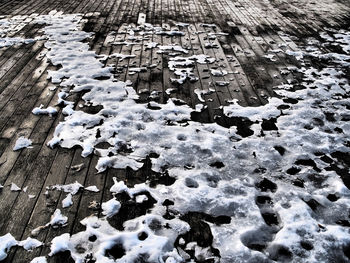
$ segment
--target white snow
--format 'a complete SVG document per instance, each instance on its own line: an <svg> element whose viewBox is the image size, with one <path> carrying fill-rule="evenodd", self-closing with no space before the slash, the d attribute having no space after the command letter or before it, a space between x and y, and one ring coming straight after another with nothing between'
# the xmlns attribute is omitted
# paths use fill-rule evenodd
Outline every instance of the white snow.
<svg viewBox="0 0 350 263"><path fill-rule="evenodd" d="M231 223L226 225L210 225L214 238L214 247L219 248L222 262L243 261L250 259L265 260L276 245L287 242L286 238L289 234L293 241L299 240L295 235L295 226L315 221L310 210L300 215L297 208L303 207L305 195L313 196L320 190L311 183L307 185L307 191L291 184L285 177L285 170L293 166L295 161L301 158L312 158L318 167L326 167L320 159L314 157L313 153L318 152L329 154L335 151L346 151L345 138L337 133L327 132L338 126L344 131L349 130L348 123L327 123L327 129L313 125L312 129L304 129L316 118L325 119L322 109L329 108L339 116L345 113L346 102L335 94L345 95L349 87L340 70L325 69L321 71L305 67L299 70L304 75L305 89L293 91L282 86L275 89L282 98L270 98L268 104L258 107L242 107L235 103L223 108L225 114L231 117L245 117L252 121L252 135L246 138L238 135L236 127L226 128L213 124L203 124L190 121L190 115L193 110L187 106L177 106L170 100L165 104L155 104L159 110L148 109L146 104L138 104L134 101L138 96L129 84L114 79L108 67L103 67L85 43L80 42L89 35L78 30L63 36L76 44L58 44L61 36L48 27L46 31L50 39L50 58L54 64L63 66L59 70L51 73L54 82L64 87L73 86L70 92L86 90L83 100L93 105L100 105L104 108L97 115L76 111L57 126L52 142L68 148L78 145L83 148L83 157L97 151L100 156L96 169L100 172L110 167L119 168L131 167L134 171L142 167L142 159L153 151L160 155L152 160L152 169L161 173L162 167L167 166L169 175L177 179L171 186L159 185L153 189L145 185L128 188L125 183L116 181L111 190L115 194L126 190L132 197L139 187L147 190L158 202L148 215L123 223L134 231L146 217L161 217L165 209L160 204L170 196L174 202L172 209L181 214L191 211L205 212L214 216L225 215L231 217ZM281 229L265 253L255 252L244 245L249 236L254 235L266 224L255 201L256 195L261 194L255 186L261 176L253 176L260 167L266 169L265 176L277 183L277 190L273 197L274 208L281 221ZM196 65L213 63L216 59L201 55L186 57L171 57L167 66L180 79L173 79L181 85L186 79L197 80L193 70ZM178 252L173 253L171 244L166 250L161 245L169 238L175 240L179 233L165 232L157 236L150 254L164 257L169 261L181 262ZM304 57L313 56L322 59L330 58L339 66L347 65L347 55L326 54L300 50L286 53L297 57L301 62ZM318 244L313 253L319 258L326 257L327 250L317 249L329 245L323 234L311 228L312 240ZM121 204L113 198L102 204L103 215L112 216L118 212ZM130 259L146 247L136 247L132 238L121 241L127 251L125 258ZM275 117L278 131L265 131L261 138L261 122ZM332 170L322 174L325 179L343 185L341 179ZM211 257L209 249L193 246L197 258ZM277 107L284 103L283 98L298 99L298 104L291 104L282 112ZM158 50L186 52L181 46L158 46ZM335 236L336 231L327 233L339 243L345 243L349 235ZM97 242L92 249L96 259L105 255L98 248L102 243ZM118 154L119 145L127 145L133 151L125 155ZM127 228L123 232L110 231L114 241L119 235L133 235ZM90 63L82 67L92 73L91 77L78 66L87 56ZM75 54L74 59L66 60L64 54L67 48ZM68 248L76 260L85 256L75 252L73 245ZM347 205L343 202L331 208L341 212ZM99 142L108 142L111 146L107 149L98 149ZM220 170L208 164L222 161L224 165ZM287 150L283 157L275 148L277 144ZM299 176L305 176L312 168L304 167ZM148 33L147 26L154 33L155 29L145 23L144 34ZM111 77L105 80L95 80L95 76ZM208 91L197 90L199 98ZM81 236L89 234L89 229L77 234ZM295 220L290 222L284 214L292 216ZM184 168L185 164L193 167L190 171ZM142 33L142 31L133 30L135 36ZM101 225L105 224L95 219L94 224ZM215 82L223 87L228 82ZM288 248L294 251L297 244ZM323 222L330 230L330 223ZM98 130L101 137L95 138ZM127 249L131 243L134 249ZM75 242L72 236L70 242ZM77 80L76 75L82 76ZM246 237L245 242L240 239Z"/></svg>
<svg viewBox="0 0 350 263"><path fill-rule="evenodd" d="M30 263L47 263L47 260L45 256L40 256L42 257L37 257L33 259Z"/></svg>
<svg viewBox="0 0 350 263"><path fill-rule="evenodd" d="M112 199L106 202L102 203L102 205L101 206L103 211L102 214L108 216L106 217L111 217L118 213L121 206L120 201L119 203L116 199L112 198Z"/></svg>
<svg viewBox="0 0 350 263"><path fill-rule="evenodd" d="M31 43L35 41L34 39L26 39L18 37L11 37L1 38L0 36L0 48L5 47L7 47L20 44L27 44Z"/></svg>
<svg viewBox="0 0 350 263"><path fill-rule="evenodd" d="M269 102L265 105L257 107L250 107L242 108L235 100L233 104L232 104L228 106L224 107L224 114L230 117L244 117L249 118L252 122L258 121L262 121L262 119L268 119L280 116L281 112L282 111L278 110L276 106L281 103L282 103L280 99L276 98L269 98Z"/></svg>
<svg viewBox="0 0 350 263"><path fill-rule="evenodd" d="M135 197L137 203L143 203L143 202L148 200L148 197L145 195L137 195L136 198Z"/></svg>
<svg viewBox="0 0 350 263"><path fill-rule="evenodd" d="M88 186L90 187L85 187L85 190L93 192L99 192L99 188L98 190L97 186Z"/></svg>
<svg viewBox="0 0 350 263"><path fill-rule="evenodd" d="M68 71L68 78L63 81L76 86L72 90L88 90L83 99L95 105L101 105L105 108L96 116L76 111L57 127L54 140L64 147L79 145L84 148L84 156L92 152L97 144L102 141L108 142L112 147L106 151L98 150L101 155L97 167L100 172L109 167L122 168L128 166L136 170L141 167L140 157L145 156L152 150L161 155L153 161L153 170L160 171L162 166L166 164L175 168L169 169L169 174L178 180L169 187L159 186L155 189L148 190L160 200L170 195L175 201L174 209L182 213L195 209L215 215L219 215L228 211L240 211L245 215L242 219L236 218L230 231L226 227L212 226L215 237L215 245L221 249L223 258L227 260L236 253L238 257L245 257L251 252L239 241L241 235L264 224L254 200L255 190L254 183L249 175L260 165L275 173L279 169L292 166L298 156L305 156L305 152L316 152L315 145L320 150L327 149L321 145L328 138L334 141L336 137L328 133L320 133L319 129L304 131L304 147L300 147L300 142L294 131L300 131L308 120L320 115L316 109L310 109L307 105L313 105L312 88L291 93L283 89L277 91L281 96L304 99L289 110L285 110L286 115L282 116L277 107L285 102L277 98L271 98L265 106L244 108L235 103L223 109L228 116L245 117L258 124L252 125L253 136L235 143L233 151L230 136L237 136L235 128L227 129L213 124L201 125L191 122L185 127L176 124L177 121L189 120L190 109L185 106L176 106L170 101L164 105L156 105L161 109L156 111L147 109L144 105L134 103L135 92L124 83L107 80L97 81L86 77L84 83L75 80ZM169 68L180 76L180 84L189 76L194 78L192 69L195 63L214 63L213 59L203 55L194 57L176 57L170 59ZM271 118L278 118L279 138L272 132L265 135L264 141L259 140L260 121ZM316 74L320 76L315 82L321 90L325 84L334 86L334 90L341 91L335 86L340 84L345 88L343 81L339 83L324 78L325 74L312 71L305 71L306 75ZM129 143L133 150L129 156L108 156L109 152L116 154L118 142ZM118 212L120 204L114 198L102 205L105 216ZM273 149L273 145L281 145L294 151L287 159L283 158ZM220 174L207 164L221 159L225 165ZM124 191L130 192L123 182L116 182L110 191L117 193ZM199 186L182 191L188 177L197 182L190 184ZM195 168L189 172L180 168L185 163L192 163ZM231 191L243 194L232 195L226 194L227 185L232 185ZM279 187L278 194L284 193L284 183L278 182ZM197 256L206 255L207 251L196 248ZM171 120L175 125L170 127L164 125L165 120ZM102 135L98 140L95 135L98 128ZM236 240L237 244L234 248L228 240ZM323 93L328 99L328 92L317 94L317 100ZM329 172L328 176L336 180L337 176ZM220 178L218 183L207 178ZM227 85L227 82L217 82L216 85ZM220 243L221 238L227 236L231 237ZM60 59L58 54L54 59L58 64ZM96 68L92 71L99 71L99 65L95 62ZM107 90L114 95L105 96ZM112 138L111 134L117 134L118 138ZM178 138L186 139L184 144ZM231 249L225 250L226 243ZM202 95L206 91L197 91ZM240 175L241 179L232 179ZM161 51L169 48L160 47ZM231 163L232 158L238 161ZM110 76L107 71L104 76ZM146 122L149 118L153 122ZM343 148L339 142L339 149ZM104 124L99 125L102 119ZM253 151L257 157L252 156ZM292 226L286 225L286 229ZM139 133L137 127L141 128ZM208 155L202 153L207 151Z"/></svg>
<svg viewBox="0 0 350 263"><path fill-rule="evenodd" d="M32 141L29 139L22 136L18 138L13 149L15 151L25 148L31 148L30 146L32 145Z"/></svg>
<svg viewBox="0 0 350 263"><path fill-rule="evenodd" d="M145 44L145 49L150 49L155 48L160 44L156 42L149 42Z"/></svg>
<svg viewBox="0 0 350 263"><path fill-rule="evenodd" d="M49 256L51 256L59 252L68 250L70 246L69 241L70 236L68 233L65 233L52 239L51 243Z"/></svg>
<svg viewBox="0 0 350 263"><path fill-rule="evenodd" d="M18 242L18 246L22 246L25 250L29 250L30 251L34 249L43 245L44 244L40 241L36 239L34 239L30 237L26 238L28 239Z"/></svg>
<svg viewBox="0 0 350 263"><path fill-rule="evenodd" d="M65 208L70 207L72 204L73 206L72 195L71 193L68 193L66 197L66 199L65 197L62 201L62 207Z"/></svg>
<svg viewBox="0 0 350 263"><path fill-rule="evenodd" d="M148 182L130 187L115 178L110 191L114 197L101 205L105 218L87 217L81 222L87 229L72 236L65 234L52 239L50 256L60 251L69 251L76 262L84 262L86 255L92 255L97 262L110 262L105 252L118 243L126 252L118 262L134 262L140 255L147 254L149 262L182 262L188 255L185 251L177 250L173 244L180 235L189 231L190 226L178 218L188 212L200 212L215 216L225 215L231 219L230 223L221 225L207 222L213 235L213 247L220 251L220 262L269 262L271 257L282 245L293 253L292 262L329 262L329 254L350 243L350 234L346 227L335 224L333 218L348 218L350 192L338 174L330 169L318 154L330 157L335 152L348 152L347 139L350 128L346 118L349 106L348 96L350 88L345 75L349 66L348 43L348 32L342 31L325 37L329 45L340 45L345 54L327 53L314 42L298 50L284 52L299 60L301 67L287 70L296 72L302 76L301 88L294 90L294 81L274 88L280 98L269 98L267 105L257 107L243 107L234 102L222 110L229 117L246 118L250 120L251 135L244 137L235 126L226 128L213 123L199 123L191 120L191 113L195 110L185 105L177 107L171 99L164 104L153 102L151 110L147 104L135 103L138 96L130 84L113 78L113 66L105 66L84 40L92 35L80 30L80 16L76 15L38 16L37 21L45 23L44 31L48 39L45 45L49 50L48 57L54 65L61 65L60 69L49 72L52 82L58 84L67 94L84 91L83 99L87 105L102 106L102 110L94 115L79 110L71 111L57 127L50 145L58 144L68 149L78 145L83 148L82 157L96 152L99 156L97 169L100 173L109 167L139 169L143 166L143 160L151 153L157 153L160 157L151 159L153 172L164 173L164 168L175 181L172 185L159 184L151 189ZM123 204L116 199L119 193L125 192L139 204L147 200L142 191L148 192L157 202L145 215L123 222L124 231L119 231L110 226L106 218L116 215ZM187 79L197 81L195 65L215 63L215 59L204 55L183 57L176 56L169 59L168 67L179 79L173 80L182 85ZM141 27L129 27L127 32L131 37L126 45L133 45L133 39L154 33L164 35L181 36L184 32L173 30L165 30L146 23ZM201 247L195 242L187 243L184 239L181 244L193 250L196 260L216 259L209 247ZM74 196L83 186L77 182L69 185L57 185L50 188L60 190ZM68 219L57 209L47 226L65 225ZM262 215L264 211L276 214L279 224L272 227L267 225ZM177 216L170 220L163 218L166 209L162 204L166 198L174 202L170 209ZM277 185L273 191L262 191L257 185L265 177ZM331 66L316 68L303 60L311 57L323 61L329 61ZM259 238L264 240L265 249L261 252L249 248L246 244ZM186 53L182 46L152 46L160 51L174 51ZM256 202L258 196L269 196L272 205L262 208ZM273 118L278 130L262 130L262 123ZM311 252L302 250L300 243L304 239L315 245ZM321 204L321 212L312 210L306 202L313 199ZM315 162L315 167L295 164L300 159L309 159ZM297 175L286 174L287 169L296 166L301 169ZM213 91L196 89L200 101L205 102L203 95ZM305 187L299 187L291 183L296 179L303 179ZM340 196L336 203L326 199L329 194ZM329 121L324 114L327 110L334 115L335 121ZM111 146L106 149L99 149L98 143L107 143ZM279 51L270 50L269 58L274 58ZM6 255L6 247L0 242L0 252ZM120 154L121 147L127 147L131 152ZM145 240L139 240L138 235L142 232L147 236ZM224 86L229 83L216 81L217 86ZM224 165L220 168L210 165L219 162ZM96 238L95 242L88 241L93 234ZM211 24L202 24L203 27L217 27ZM61 94L60 100L65 100L66 95ZM319 175L321 179L311 180ZM105 77L101 81L95 77ZM199 112L203 107L195 107ZM283 150L283 154L275 148ZM290 100L296 103L286 103Z"/></svg>
<svg viewBox="0 0 350 263"><path fill-rule="evenodd" d="M167 51L175 51L187 54L189 51L178 45L161 45L159 46L158 47L159 51L156 52L159 53L163 53Z"/></svg>
<svg viewBox="0 0 350 263"><path fill-rule="evenodd" d="M224 76L228 74L229 73L225 70L223 70L211 69L211 74L214 76Z"/></svg>
<svg viewBox="0 0 350 263"><path fill-rule="evenodd" d="M57 114L57 110L54 108L50 106L46 108L44 108L44 105L40 105L39 107L35 107L32 111L33 114L38 115L49 115L51 116Z"/></svg>
<svg viewBox="0 0 350 263"><path fill-rule="evenodd" d="M0 261L4 260L7 256L7 252L11 249L10 248L17 245L17 241L15 239L12 235L8 233L9 234L3 235L5 236L0 236Z"/></svg>
<svg viewBox="0 0 350 263"><path fill-rule="evenodd" d="M118 53L114 53L109 56L111 58L116 58L120 60L118 61L123 61L124 59L128 59L136 57L136 55L126 55Z"/></svg>
<svg viewBox="0 0 350 263"><path fill-rule="evenodd" d="M148 262L158 262L159 258L164 258L164 262L174 262L178 263L182 261L181 257L177 254L176 250L171 249L168 245L174 242L173 236L184 232L189 229L189 225L176 219L170 220L164 220L161 216L147 215L131 221L125 226L126 230L120 232L111 227L105 219L99 219L96 217L88 217L80 222L86 227L86 231L78 233L69 237L68 233L55 238L52 242L50 256L61 251L70 251L73 258L76 262L83 262L85 257L90 254L93 254L97 262L114 262L106 256L105 251L118 244L122 246L127 252L122 258L117 260L121 262L133 262L139 258L141 254L148 254ZM162 233L152 230L150 226L153 222L159 222L161 229L168 233L168 237L160 235ZM143 232L148 236L145 240L139 240L138 235ZM96 240L92 243L87 241L90 236L95 236ZM82 253L76 250L77 244L84 249ZM167 222L167 228L163 228Z"/></svg>
<svg viewBox="0 0 350 263"><path fill-rule="evenodd" d="M7 256L7 254L11 247L16 246L20 246L24 248L25 250L30 251L34 249L43 245L43 243L37 240L30 237L29 236L26 240L20 241L19 242L9 233L3 236L0 236L0 261L4 260Z"/></svg>
<svg viewBox="0 0 350 263"><path fill-rule="evenodd" d="M125 184L124 181L120 181L118 182L116 177L113 177L114 185L110 188L110 192L117 194L125 191L128 192L128 188Z"/></svg>
<svg viewBox="0 0 350 263"><path fill-rule="evenodd" d="M54 213L51 217L51 221L44 226L53 226L51 227L56 228L60 226L65 226L68 220L68 217L64 216L61 212L60 209L56 209Z"/></svg>
<svg viewBox="0 0 350 263"><path fill-rule="evenodd" d="M64 193L69 193L73 195L77 194L80 189L85 187L82 185L76 181L77 182L65 185L54 185L49 188L52 189L62 191L66 192Z"/></svg>
<svg viewBox="0 0 350 263"><path fill-rule="evenodd" d="M15 183L11 183L11 185L10 190L13 191L21 191L21 188L16 185Z"/></svg>

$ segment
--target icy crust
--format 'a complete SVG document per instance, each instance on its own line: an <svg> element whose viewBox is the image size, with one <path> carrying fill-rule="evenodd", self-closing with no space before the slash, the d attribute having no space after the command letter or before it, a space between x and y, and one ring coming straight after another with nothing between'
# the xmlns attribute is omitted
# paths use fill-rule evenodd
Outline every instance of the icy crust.
<svg viewBox="0 0 350 263"><path fill-rule="evenodd" d="M296 89L291 84L278 87L277 91L282 98L271 98L268 104L257 108L240 106L235 104L223 108L226 116L247 118L252 122L253 135L243 138L238 134L235 127L226 128L213 124L201 124L190 120L192 109L187 106L177 106L170 100L165 104L140 104L135 102L138 96L130 84L113 79L110 67L104 67L99 57L83 42L91 34L81 31L80 15L51 14L47 16L37 16L37 21L46 24L44 30L48 38L49 57L54 65L61 65L60 69L49 73L52 80L63 88L58 102L70 107L68 116L57 127L49 146L58 145L69 148L78 145L83 148L83 157L93 153L100 156L96 169L101 172L110 167L140 169L146 156L152 156L152 168L155 172L166 173L177 180L171 185L161 185L151 188L148 182L129 187L117 179L110 190L113 198L102 204L103 218L91 217L85 218L81 223L86 226L86 230L71 236L67 233L52 239L50 257L61 251L69 251L76 262L84 262L86 258L93 258L98 262L130 262L137 261L175 263L193 260L199 262L207 259L216 262L263 262L288 260L294 262L339 262L349 260L343 253L349 250L350 236L346 223L348 217L350 192L334 169L329 169L329 158L333 165L337 165L333 152L348 153L347 138L349 131L348 99L349 85L344 73L348 63L347 55L322 52L311 46L299 52L287 52L302 61L307 57L314 57L321 60L332 59L331 67L313 68L305 64L298 70L304 77L301 89ZM143 204L152 198L156 201L146 214L124 222L122 231L111 226L113 219L120 217L125 204L117 198L125 192L134 203ZM90 114L74 109L74 105L65 99L69 92L87 91L83 97L87 105L103 107L97 114ZM186 233L194 230L197 224L208 227L213 239L210 244L203 245L201 239L186 240ZM197 58L185 57L171 60L175 69L195 63L210 63L210 58L203 56ZM49 189L64 191L68 197L64 204L70 204L71 197L84 187L77 182L70 185L57 185ZM47 224L34 230L66 225L68 218L57 209ZM6 258L6 252L15 242L8 233L0 244L0 255ZM160 34L182 36L180 31L164 31L146 23L144 31L155 30ZM202 221L191 222L190 213L204 213ZM111 146L105 150L96 146L102 142L106 142ZM44 257L33 262L46 262ZM266 120L275 124L265 126ZM216 27L204 23L202 27ZM188 77L191 72L187 71L183 77ZM219 250L219 255L214 253L214 248ZM344 224L337 224L338 220L343 220ZM212 217L223 219L216 222ZM210 72L215 75L223 72Z"/></svg>

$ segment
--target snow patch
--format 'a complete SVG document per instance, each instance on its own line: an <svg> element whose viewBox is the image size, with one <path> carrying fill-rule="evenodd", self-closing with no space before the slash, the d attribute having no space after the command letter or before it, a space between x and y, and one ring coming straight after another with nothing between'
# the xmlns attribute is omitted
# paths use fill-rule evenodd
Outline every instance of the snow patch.
<svg viewBox="0 0 350 263"><path fill-rule="evenodd" d="M32 144L32 141L29 139L22 136L18 138L13 149L15 151L25 148L33 148L29 146L33 145Z"/></svg>

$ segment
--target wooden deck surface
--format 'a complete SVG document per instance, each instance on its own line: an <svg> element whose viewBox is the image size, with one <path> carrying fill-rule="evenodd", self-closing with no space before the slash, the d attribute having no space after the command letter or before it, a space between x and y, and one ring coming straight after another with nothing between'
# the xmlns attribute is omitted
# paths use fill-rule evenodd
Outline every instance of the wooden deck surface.
<svg viewBox="0 0 350 263"><path fill-rule="evenodd" d="M134 84L135 89L141 93L141 99L147 101L151 92L160 92L159 102L165 102L168 96L180 99L193 106L199 103L195 89L205 90L218 80L229 81L230 85L203 96L209 111L196 117L205 122L220 122L225 126L225 119L220 117L219 107L234 99L238 100L241 105L257 106L266 103L268 97L275 96L273 87L287 80L288 76L280 75L281 69L297 64L282 53L278 54L279 63L271 63L265 56L267 49L276 49L281 44L288 45L291 50L296 48L295 40L282 33L289 33L299 37L312 36L325 27L341 28L350 21L350 2L330 0L306 1L274 0L96 0L1 0L0 5L0 15L8 18L19 15L46 14L53 10L85 14L87 21L83 30L96 33L90 42L90 48L99 54L123 53L138 54L135 58L121 62L119 66L128 65L141 66L152 61L158 65L147 72L130 75L125 71L118 74L120 79L130 79ZM55 116L35 115L31 113L32 109L42 104L46 106L56 106L58 89L51 91L54 86L47 77L47 71L55 68L47 59L43 39L33 43L0 49L0 184L7 188L13 183L27 190L19 192L0 190L0 236L10 232L18 241L28 237L33 229L47 223L55 208L61 208L61 202L65 195L59 191L53 191L45 195L46 187L57 184L66 184L78 181L85 186L94 185L103 190L97 193L82 191L73 197L75 204L66 210L69 224L64 228L55 229L47 228L39 233L38 239L49 243L53 237L65 232L75 233L82 230L79 221L93 213L100 213L87 207L91 201L103 202L110 199L109 191L103 191L113 185L112 176L124 179L131 185L145 180L144 176L152 176L146 161L141 173L130 170L109 170L97 175L95 168L98 158L93 155L81 158L81 149L50 148L46 146L52 135L59 121L63 119L61 112ZM146 14L146 22L172 28L175 22L191 23L185 30L186 35L181 37L168 37L152 34L153 41L165 44L175 43L190 47L190 55L203 53L219 59L222 62L198 67L198 75L200 80L192 84L186 84L175 93L168 94L164 91L171 88L170 78L172 74L167 67L167 58L151 50L145 51L143 47L110 45L113 40L122 41L126 36L124 29L131 24L136 24L140 13ZM47 255L50 247L44 246L29 253L20 248L12 249L5 262L29 262L33 258L40 255ZM219 37L215 42L219 48L209 49L204 48L205 36L195 32L203 30L231 33L229 37ZM41 31L41 25L27 24L15 36L30 38L36 36ZM33 140L33 147L19 151L12 150L16 141L21 135ZM213 77L208 74L208 68L219 68L238 73L231 76ZM215 23L219 28L202 28L201 23ZM64 257L51 257L51 262L67 262ZM69 100L80 101L82 95L76 94ZM28 194L36 195L28 199ZM75 168L82 163L81 169Z"/></svg>

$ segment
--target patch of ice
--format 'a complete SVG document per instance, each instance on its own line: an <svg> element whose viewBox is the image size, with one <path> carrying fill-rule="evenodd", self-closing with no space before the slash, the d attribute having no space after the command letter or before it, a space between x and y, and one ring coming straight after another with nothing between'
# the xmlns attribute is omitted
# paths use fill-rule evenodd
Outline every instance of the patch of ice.
<svg viewBox="0 0 350 263"><path fill-rule="evenodd" d="M200 26L203 27L216 28L216 25L215 24L201 23Z"/></svg>
<svg viewBox="0 0 350 263"><path fill-rule="evenodd" d="M194 56L186 57L177 56L175 57L170 59L168 63L169 70L173 71L175 75L179 77L178 79L170 79L174 82L178 82L176 83L183 84L188 78L191 82L199 80L198 79L198 77L194 74L193 69L196 64L196 63L201 64L207 64L212 63L216 60L215 59L205 55L192 55Z"/></svg>
<svg viewBox="0 0 350 263"><path fill-rule="evenodd" d="M175 24L175 25L179 27L187 27L191 24L180 22Z"/></svg>
<svg viewBox="0 0 350 263"><path fill-rule="evenodd" d="M219 48L219 45L217 43L213 42L205 42L204 45L205 48Z"/></svg>

